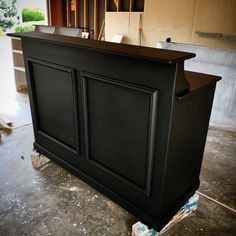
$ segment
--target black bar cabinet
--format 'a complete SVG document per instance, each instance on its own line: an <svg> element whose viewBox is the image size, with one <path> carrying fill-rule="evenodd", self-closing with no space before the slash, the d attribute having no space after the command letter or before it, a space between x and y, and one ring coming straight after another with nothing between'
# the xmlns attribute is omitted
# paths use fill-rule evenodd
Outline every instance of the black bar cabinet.
<svg viewBox="0 0 236 236"><path fill-rule="evenodd" d="M77 175L83 180L135 215L142 221L157 230L161 229L196 190L199 185L199 177L213 99L216 83L221 77L184 71L184 60L194 57L196 54L90 40L74 37L38 32L8 34L11 36L20 37L22 41L32 115L35 139L34 148Z"/></svg>

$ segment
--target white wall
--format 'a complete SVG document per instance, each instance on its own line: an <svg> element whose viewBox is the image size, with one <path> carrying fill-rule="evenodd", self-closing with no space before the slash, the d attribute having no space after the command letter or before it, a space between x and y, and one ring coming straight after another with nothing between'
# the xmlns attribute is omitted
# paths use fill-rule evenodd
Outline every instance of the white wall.
<svg viewBox="0 0 236 236"><path fill-rule="evenodd" d="M217 84L211 116L210 125L226 130L236 132L236 51L234 50L215 48L195 46L184 44L172 43L168 43L162 42L158 44L163 48L174 50L191 52L196 54L196 57L185 61L185 70L193 71L221 76L223 78Z"/></svg>

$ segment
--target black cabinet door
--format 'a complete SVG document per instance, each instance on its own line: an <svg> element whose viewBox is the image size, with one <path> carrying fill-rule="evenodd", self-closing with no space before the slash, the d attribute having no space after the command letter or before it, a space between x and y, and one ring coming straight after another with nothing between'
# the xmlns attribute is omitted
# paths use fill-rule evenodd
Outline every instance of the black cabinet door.
<svg viewBox="0 0 236 236"><path fill-rule="evenodd" d="M75 76L74 70L70 68L30 58L29 57L28 62L30 77L31 92L33 97L33 103L31 107L33 110L32 115L34 123L35 135L35 140L44 147L70 164L76 164L76 158L79 154L80 148L78 126L78 115L79 115L77 103L77 82Z"/></svg>
<svg viewBox="0 0 236 236"><path fill-rule="evenodd" d="M82 91L81 98L83 102L84 135L85 141L85 153L78 161L78 168L104 186L129 201L138 205L145 211L148 207L155 215L155 209L153 209L153 204L154 200L151 195L151 188L153 173L154 143L156 128L157 104L158 94L157 90L128 83L85 72L81 72L81 85Z"/></svg>

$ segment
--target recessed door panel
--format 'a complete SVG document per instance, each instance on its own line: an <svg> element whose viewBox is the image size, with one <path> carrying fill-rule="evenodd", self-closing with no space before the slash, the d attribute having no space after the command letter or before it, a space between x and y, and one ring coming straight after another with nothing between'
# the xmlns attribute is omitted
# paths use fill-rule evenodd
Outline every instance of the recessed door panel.
<svg viewBox="0 0 236 236"><path fill-rule="evenodd" d="M151 180L153 149L153 141L155 134L156 104L157 104L157 91L151 89L138 86L86 73L82 73L82 77L84 92L84 100L87 141L87 158L92 164L103 170L113 177L120 179L123 182L143 192L148 196Z"/></svg>
<svg viewBox="0 0 236 236"><path fill-rule="evenodd" d="M78 148L77 122L76 121L78 116L76 96L76 82L73 69L38 60L31 59L29 62L30 74L33 88L32 90L35 101L34 108L37 115L36 125L38 134L54 141L60 145L76 153Z"/></svg>

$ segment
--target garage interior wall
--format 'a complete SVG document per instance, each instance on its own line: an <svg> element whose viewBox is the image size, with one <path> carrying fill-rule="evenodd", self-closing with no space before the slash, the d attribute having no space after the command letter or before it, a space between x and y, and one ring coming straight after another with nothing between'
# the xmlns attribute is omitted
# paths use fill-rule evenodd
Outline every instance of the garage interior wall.
<svg viewBox="0 0 236 236"><path fill-rule="evenodd" d="M127 39L126 43L138 44L139 25L141 25L142 31L142 39L141 44L144 46L149 46L154 47L158 41L165 41L169 36L173 42L199 45L211 47L230 48L236 49L236 29L235 25L236 21L236 0L183 0L179 1L173 0L145 0L144 11L143 13L135 12L106 12L105 20L106 19L105 29L106 40L110 41L114 34L123 34ZM141 14L141 17L136 16Z"/></svg>
<svg viewBox="0 0 236 236"><path fill-rule="evenodd" d="M115 34L121 34L125 37L123 43L153 47L159 46L165 48L176 50L188 51L197 53L195 58L186 62L184 69L222 76L222 80L217 85L210 123L212 126L216 126L225 130L236 131L236 75L235 71L236 45L236 0L230 0L145 0L144 12L106 12L105 19L105 40L110 41ZM164 43L169 36L174 43L168 44ZM141 37L139 29L141 29Z"/></svg>
<svg viewBox="0 0 236 236"><path fill-rule="evenodd" d="M223 79L218 83L211 116L210 124L226 130L236 131L236 77L235 73L236 43L236 0L137 0L131 0L134 4L144 2L144 8L139 6L136 9L129 7L130 0L98 0L98 8L99 21L98 28L101 29L105 11L105 40L110 42L114 35L119 34L124 36L122 43L154 47L160 46L164 48L194 52L197 54L196 58L185 64L185 69L221 76ZM84 2L86 1L88 6L88 26L91 31L94 27L94 0L82 0L78 0L78 16L79 26L85 26L84 19ZM169 45L163 43L169 37L174 44ZM116 8L115 2L120 2L121 6ZM211 50L214 48L219 50ZM144 11L139 12L140 9Z"/></svg>

